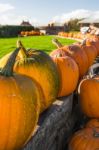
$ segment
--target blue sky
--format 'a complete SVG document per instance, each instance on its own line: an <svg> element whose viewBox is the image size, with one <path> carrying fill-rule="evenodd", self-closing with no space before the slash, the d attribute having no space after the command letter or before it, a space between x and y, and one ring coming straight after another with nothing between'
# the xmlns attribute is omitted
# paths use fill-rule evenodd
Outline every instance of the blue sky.
<svg viewBox="0 0 99 150"><path fill-rule="evenodd" d="M21 19L22 20L28 20L32 23L46 24L49 22L54 20L59 21L61 20L62 21L71 17L78 17L79 15L83 17L87 16L91 16L94 14L95 17L99 16L99 0L61 0L0 0L0 15L1 19L0 24L20 24Z"/></svg>

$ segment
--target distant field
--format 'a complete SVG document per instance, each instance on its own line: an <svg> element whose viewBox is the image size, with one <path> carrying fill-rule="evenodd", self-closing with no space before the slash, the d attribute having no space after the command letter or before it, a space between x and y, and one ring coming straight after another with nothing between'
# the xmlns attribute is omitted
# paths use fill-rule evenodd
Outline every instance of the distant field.
<svg viewBox="0 0 99 150"><path fill-rule="evenodd" d="M11 38L0 38L0 58L11 51L15 49L17 40L20 39L25 47L28 48L32 48L47 51L45 52L49 53L56 48L52 43L52 39L56 36L33 36L31 37L27 37ZM64 39L58 38L58 39L61 43L65 45L69 45L75 42L75 40L68 39Z"/></svg>

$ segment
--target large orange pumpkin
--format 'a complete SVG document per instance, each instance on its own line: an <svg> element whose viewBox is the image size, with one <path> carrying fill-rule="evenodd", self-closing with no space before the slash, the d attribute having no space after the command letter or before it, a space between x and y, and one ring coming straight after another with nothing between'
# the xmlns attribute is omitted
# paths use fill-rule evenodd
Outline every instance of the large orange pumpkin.
<svg viewBox="0 0 99 150"><path fill-rule="evenodd" d="M60 89L58 95L58 97L66 96L70 94L71 93L76 89L79 77L79 70L77 65L73 59L67 56L63 57L62 57L58 55L57 55L53 57L52 57L57 66L59 72L60 78Z"/></svg>
<svg viewBox="0 0 99 150"><path fill-rule="evenodd" d="M88 128L81 130L75 133L72 138L69 144L69 146L68 150L98 150L99 148L99 128L91 129L93 128Z"/></svg>
<svg viewBox="0 0 99 150"><path fill-rule="evenodd" d="M38 120L39 113L40 109L40 104L39 99L40 101L40 97L37 85L36 84L32 79L24 75L17 74L13 74L13 67L15 60L15 58L19 50L17 48L8 60L7 64L5 66L0 72L0 138L0 149L3 150L17 150L21 149L24 145L30 138L33 133Z"/></svg>
<svg viewBox="0 0 99 150"><path fill-rule="evenodd" d="M79 87L80 105L81 107L84 114L85 114L89 117L95 118L99 117L99 76L95 76L91 78L90 76L88 79L86 79L82 80Z"/></svg>
<svg viewBox="0 0 99 150"><path fill-rule="evenodd" d="M91 120L87 122L86 127L89 128L99 128L99 118L95 119L91 119Z"/></svg>
<svg viewBox="0 0 99 150"><path fill-rule="evenodd" d="M88 59L86 54L80 47L80 46L75 44L74 46L74 44L69 46L62 46L62 45L58 40L54 40L54 42L53 42L58 48L58 49L63 51L64 50L67 56L69 56L74 59L77 64L79 68L79 75L81 78L84 74L85 76L86 71L87 73L88 67ZM56 52L52 52L51 55L54 55L55 53Z"/></svg>
<svg viewBox="0 0 99 150"><path fill-rule="evenodd" d="M41 112L50 106L56 99L59 89L59 76L56 65L54 63L50 56L45 53L45 52L38 50L33 50L31 49L26 52L24 48L21 44L22 49L24 49L24 51L22 50L23 51L19 51L23 53L18 56L22 57L18 60L16 62L14 69L16 72L29 76L34 79L35 79L42 89L42 90L44 94L44 99L42 103L41 104Z"/></svg>
<svg viewBox="0 0 99 150"><path fill-rule="evenodd" d="M41 112L43 111L51 105L56 99L59 89L59 77L58 73L57 68L50 56L45 53L45 52L39 50L35 50L29 49L27 52L26 50L23 46L21 42L19 40L18 44L21 48L20 53L18 55L14 69L16 73L17 72L26 75L33 78L38 83L39 87L41 87L42 90L44 95L43 101L41 103ZM4 64L7 60L9 54L6 56L5 57L7 58L3 58L0 62L0 67L4 66Z"/></svg>

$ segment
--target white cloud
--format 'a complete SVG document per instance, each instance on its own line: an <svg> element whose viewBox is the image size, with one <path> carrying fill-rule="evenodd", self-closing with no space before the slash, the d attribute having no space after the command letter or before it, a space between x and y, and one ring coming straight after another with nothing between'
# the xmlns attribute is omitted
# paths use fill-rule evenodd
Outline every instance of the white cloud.
<svg viewBox="0 0 99 150"><path fill-rule="evenodd" d="M37 20L36 18L22 15L17 15L16 12L17 8L10 4L7 3L3 4L5 3L0 3L0 25L20 25L23 20L25 21L29 21L32 25L37 26L41 25L42 23Z"/></svg>
<svg viewBox="0 0 99 150"><path fill-rule="evenodd" d="M35 26L36 25L38 25L38 23L37 19L26 16L20 16L22 15L18 16L17 15L10 13L5 14L7 13L0 15L0 24L3 25L20 25L23 20L25 21L29 21L31 24Z"/></svg>
<svg viewBox="0 0 99 150"><path fill-rule="evenodd" d="M80 19L85 18L90 18L99 19L99 11L93 11L82 9L77 9L79 10L70 11L72 12L61 14L63 15L53 17L52 20L54 22L66 22L70 20L71 19L75 19L76 18Z"/></svg>
<svg viewBox="0 0 99 150"><path fill-rule="evenodd" d="M6 12L10 10L13 10L14 8L15 7L10 4L4 4L0 3L0 13L2 13Z"/></svg>
<svg viewBox="0 0 99 150"><path fill-rule="evenodd" d="M10 4L4 4L0 3L0 24L2 25L6 25L4 24L9 25L20 25L20 24L23 20L28 21L32 24L34 25L38 25L38 21L34 18L33 18L26 16L22 16L24 15L17 16L15 12L15 7Z"/></svg>

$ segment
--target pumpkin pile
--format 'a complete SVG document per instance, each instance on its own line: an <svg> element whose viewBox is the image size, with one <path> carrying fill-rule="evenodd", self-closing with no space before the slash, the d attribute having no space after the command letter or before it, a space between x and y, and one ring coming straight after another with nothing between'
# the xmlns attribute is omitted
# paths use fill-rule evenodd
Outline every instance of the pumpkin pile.
<svg viewBox="0 0 99 150"><path fill-rule="evenodd" d="M99 76L90 77L86 78L86 75L90 67L94 62L94 61L99 54L99 39L95 37L92 39L88 39L81 43L77 43L67 46L61 44L57 39L53 39L53 43L57 46L57 49L51 52L50 56L44 52L39 50L31 49L26 49L21 42L22 41L17 41L17 47L15 51L11 52L0 59L0 87L4 90L0 90L0 108L1 113L0 118L0 137L3 137L0 141L0 149L13 150L15 149L18 150L24 146L34 133L38 120L40 114L49 107L55 101L57 97L67 96L72 93L78 88L78 92L80 99L80 105L83 113L87 116L93 118L99 118L99 113L98 109L99 107L99 103L98 99L99 99L98 93L99 89ZM98 126L98 121L95 120L94 125L93 122L89 124L82 130L75 134L71 141L69 150L76 150L76 140L78 139L81 141L85 137L80 137L86 135L86 142L91 140L91 138L96 138L99 134L99 129L95 126ZM69 36L74 36L72 32ZM93 86L93 94L92 92L92 88Z"/></svg>
<svg viewBox="0 0 99 150"><path fill-rule="evenodd" d="M21 31L20 35L23 36L37 36L41 34L39 31L35 31L34 30L30 31Z"/></svg>
<svg viewBox="0 0 99 150"><path fill-rule="evenodd" d="M72 45L67 46L63 46L57 39L54 39L53 42L57 47L57 49L50 53L51 57L56 57L56 59L60 58L69 57L75 61L78 66L79 70L78 90L79 102L79 107L80 107L82 112L87 118L89 120L83 129L80 130L75 133L74 134L71 138L69 143L68 150L86 150L90 149L91 150L95 149L99 149L99 75L97 74L93 75L89 74L88 73L89 68L93 65L95 60L98 55L99 57L99 38L95 36L89 36L87 39L80 43L76 43ZM67 37L73 36L75 35L71 34L70 35L66 33L67 34L63 34ZM59 33L60 36L63 36L62 33ZM71 75L71 73L69 76L70 79ZM98 66L99 67L98 63L96 66Z"/></svg>
<svg viewBox="0 0 99 150"><path fill-rule="evenodd" d="M97 36L94 35L92 35L89 33L85 34L85 35L80 32L59 32L58 35L59 36L63 37L68 38L80 39L81 40L85 38L91 39L95 39L93 38Z"/></svg>
<svg viewBox="0 0 99 150"><path fill-rule="evenodd" d="M84 115L89 118L93 118L84 126L86 127L76 132L71 139L69 143L68 150L84 150L91 149L89 150L98 149L99 147L99 75L93 75L87 74L88 71L94 62L97 56L99 56L99 41L98 37L94 37L93 39L89 38L85 40L81 43L76 43L72 45L67 46L63 46L56 38L52 41L57 47L57 49L52 52L50 54L57 66L61 77L60 83L61 87L59 94L59 96L63 96L68 93L70 93L68 91L69 89L72 93L77 87L77 82L78 84L79 106ZM77 68L76 68L69 64L70 60L74 61L78 67L79 75L79 80L76 78L78 78L77 73ZM69 67L74 68L74 75L69 69ZM67 85L66 87L64 87L68 82L68 88L66 89ZM66 73L68 77L67 79L66 77ZM74 76L75 73L75 78ZM73 88L74 85L74 90Z"/></svg>

